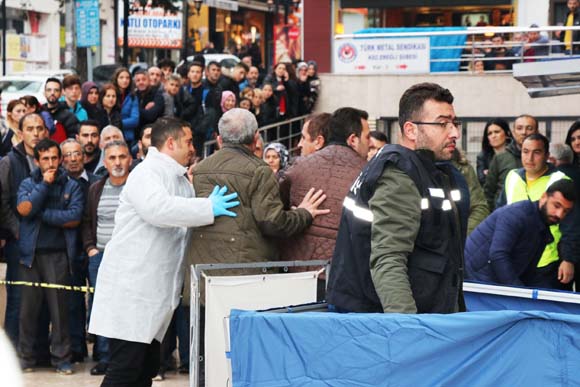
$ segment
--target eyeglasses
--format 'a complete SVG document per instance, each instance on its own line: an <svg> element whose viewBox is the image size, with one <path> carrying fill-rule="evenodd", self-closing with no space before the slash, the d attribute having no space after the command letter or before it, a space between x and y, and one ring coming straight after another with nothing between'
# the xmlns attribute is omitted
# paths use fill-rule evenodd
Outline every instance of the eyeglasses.
<svg viewBox="0 0 580 387"><path fill-rule="evenodd" d="M452 126L460 130L462 126L462 122L457 120L453 120L455 121L434 122L429 122L411 121L411 123L418 125L437 125L444 129L448 130L452 128Z"/></svg>
<svg viewBox="0 0 580 387"><path fill-rule="evenodd" d="M72 152L64 153L63 156L67 158L70 158L74 156L77 157L81 157L82 155L82 153L78 151L74 151Z"/></svg>

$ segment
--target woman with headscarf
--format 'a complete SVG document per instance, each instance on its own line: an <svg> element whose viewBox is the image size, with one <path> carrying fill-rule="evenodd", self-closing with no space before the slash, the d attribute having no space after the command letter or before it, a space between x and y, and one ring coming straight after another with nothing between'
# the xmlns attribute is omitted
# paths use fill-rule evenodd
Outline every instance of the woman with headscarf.
<svg viewBox="0 0 580 387"><path fill-rule="evenodd" d="M234 93L230 91L227 90L222 92L221 101L220 105L223 113L224 113L233 108L236 107L236 97Z"/></svg>
<svg viewBox="0 0 580 387"><path fill-rule="evenodd" d="M264 149L263 153L263 157L264 161L268 164L276 176L277 180L281 178L285 170L288 165L289 159L289 153L287 149L283 144L275 142L267 145Z"/></svg>
<svg viewBox="0 0 580 387"><path fill-rule="evenodd" d="M307 62L308 67L307 71L309 88L310 92L309 98L307 102L307 109L310 111L314 110L314 107L320 92L320 88L321 84L317 72L317 64L315 60L311 60Z"/></svg>
<svg viewBox="0 0 580 387"><path fill-rule="evenodd" d="M298 115L305 115L310 113L313 106L309 106L308 102L311 94L310 90L310 86L308 80L308 66L306 62L298 62L296 69L296 79L298 95Z"/></svg>
<svg viewBox="0 0 580 387"><path fill-rule="evenodd" d="M99 120L99 111L98 107L99 97L99 89L95 82L87 81L82 84L81 89L81 98L80 102L82 107L86 110L89 120Z"/></svg>

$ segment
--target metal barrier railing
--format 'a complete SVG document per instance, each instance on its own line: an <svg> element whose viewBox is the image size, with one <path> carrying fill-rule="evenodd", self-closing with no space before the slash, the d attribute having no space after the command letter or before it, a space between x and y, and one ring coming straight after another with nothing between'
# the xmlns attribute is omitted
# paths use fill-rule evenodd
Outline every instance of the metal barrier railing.
<svg viewBox="0 0 580 387"><path fill-rule="evenodd" d="M475 67L476 62L482 61L486 67L485 71L503 72L510 71L513 63L536 61L556 60L573 57L580 57L580 41L571 41L573 50L566 50L566 43L560 41L559 36L567 31L580 31L580 26L567 27L560 26L519 27L469 27L464 30L453 30L410 32L367 33L338 35L334 37L335 41L350 39L402 38L419 37L466 36L466 41L464 45L429 46L432 52L445 50L462 49L462 54L451 58L429 58L430 63L453 62L459 62L459 71L471 71L476 72ZM505 38L501 44L494 44L490 39L494 34L499 34ZM538 34L538 40L530 43L528 37L530 33ZM496 67L507 67L507 69L496 69L489 66L492 62L500 64ZM536 54L537 50L542 54Z"/></svg>
<svg viewBox="0 0 580 387"><path fill-rule="evenodd" d="M295 153L297 149L297 145L300 137L303 124L308 115L301 116L262 127L258 129L263 139L265 144L272 142L279 142L286 146L291 154ZM211 140L204 143L204 158L212 154L218 148L217 140Z"/></svg>

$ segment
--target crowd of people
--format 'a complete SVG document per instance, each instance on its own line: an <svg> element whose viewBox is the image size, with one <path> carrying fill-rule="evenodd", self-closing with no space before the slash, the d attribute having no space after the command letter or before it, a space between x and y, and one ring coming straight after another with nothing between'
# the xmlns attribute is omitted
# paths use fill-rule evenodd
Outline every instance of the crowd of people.
<svg viewBox="0 0 580 387"><path fill-rule="evenodd" d="M531 30L527 32L516 32L510 35L499 33L473 46L470 51L472 58L468 65L469 71L480 74L485 71L496 70L511 70L514 63L550 60L550 55L555 54L577 55L580 51L578 44L580 40L580 32L571 30L565 31L541 32L538 25L534 23L529 26ZM563 19L557 23L562 26L571 27L577 26L580 22L580 2L576 0L567 0L568 11Z"/></svg>
<svg viewBox="0 0 580 387"><path fill-rule="evenodd" d="M399 103L400 145L389 144L384 133L369 130L368 112L350 107L309 115L301 129L300 156L292 159L282 143L265 143L259 129L261 116L234 101L252 86L242 87L244 66L237 66L219 93L203 89L216 66L195 61L187 66L187 83L163 64L132 75L121 67L110 85L81 84L75 76L45 82L46 104L42 106L28 97L10 104L1 144L6 150L0 162L0 238L7 264L6 332L17 350L24 372L52 364L60 374L72 374L73 364L88 358L87 330L93 342L94 375L105 375L103 385L150 385L154 378L162 380L169 369L189 372L189 275L184 271L193 264L333 259L329 278L319 277L318 295L336 312L450 313L465 310L461 290L463 278L501 284L571 290L580 260L580 211L573 205L580 192L580 122L570 127L565 144L552 144L538 132L538 121L527 113L516 118L513 129L499 117L487 123L475 169L455 146L461 132L450 91L431 82L414 85L403 94ZM94 296L80 291L11 285L14 281L94 288ZM216 152L202 160L195 160L196 148L216 133ZM284 65L275 67L281 78L276 83L265 81L261 90L285 83ZM207 113L210 99L217 104L218 96L223 110ZM282 93L281 103L288 108L289 94Z"/></svg>

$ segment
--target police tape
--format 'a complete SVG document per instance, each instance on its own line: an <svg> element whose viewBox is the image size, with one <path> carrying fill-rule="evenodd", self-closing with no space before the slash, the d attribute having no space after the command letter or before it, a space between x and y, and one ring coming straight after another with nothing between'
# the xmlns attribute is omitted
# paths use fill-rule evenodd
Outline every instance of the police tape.
<svg viewBox="0 0 580 387"><path fill-rule="evenodd" d="M80 292L89 293L94 293L94 287L84 286L76 286L56 284L44 283L38 282L16 281L10 281L0 280L0 285L14 286L18 286L39 287L58 290L63 290Z"/></svg>

